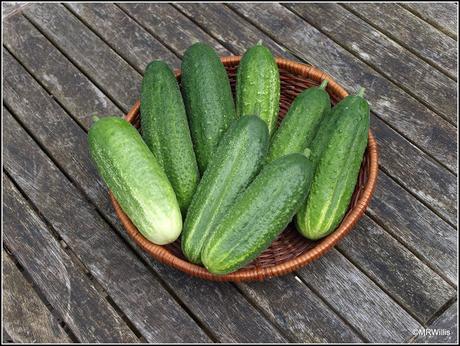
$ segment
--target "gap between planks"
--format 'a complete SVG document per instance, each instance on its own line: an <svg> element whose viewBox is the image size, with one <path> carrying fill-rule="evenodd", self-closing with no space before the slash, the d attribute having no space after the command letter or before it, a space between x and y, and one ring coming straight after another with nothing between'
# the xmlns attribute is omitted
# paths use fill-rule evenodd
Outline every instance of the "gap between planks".
<svg viewBox="0 0 460 346"><path fill-rule="evenodd" d="M306 23L314 28L334 42L339 46L359 60L381 75L386 79L415 99L437 115L453 126L457 128L457 124L451 120L446 116L440 113L437 109L421 98L408 88L402 84L394 80L389 74L385 72L379 67L369 62L362 58L359 54L354 51L350 49L334 38L320 27L316 26L310 22L305 18L299 14L296 10L286 6L285 4L281 3L281 5ZM448 75L443 71L439 69L435 66L429 62L429 65L449 78L449 79L454 80ZM353 15L355 14L347 10L349 9L343 6L342 7ZM387 35L379 30L383 35L389 38ZM403 49L407 49L406 47L401 45L398 43ZM414 54L419 58L419 55Z"/></svg>
<svg viewBox="0 0 460 346"><path fill-rule="evenodd" d="M58 99L57 101L65 110L65 107L61 104L60 103ZM69 113L72 118L74 117ZM423 261L421 261L425 263L427 262ZM374 217L373 220L375 221ZM435 272L437 272L439 274L436 270ZM38 82L41 84L39 81ZM30 74L30 71L29 72ZM43 85L42 86L43 88ZM45 89L46 91L46 88ZM49 94L49 91L48 92ZM55 98L55 100L56 100L56 99ZM75 120L75 119L74 118L74 120ZM409 190L409 192L410 192L410 191ZM415 197L416 197L416 196L415 195ZM422 203L423 203L423 202L422 201ZM404 244L403 243L403 245L404 245ZM410 250L410 249L409 248L409 250ZM430 268L431 268L431 267L430 266Z"/></svg>
<svg viewBox="0 0 460 346"><path fill-rule="evenodd" d="M62 238L43 214L30 199L20 186L19 186L14 178L5 170L2 171L10 180L14 186L25 200L33 211L44 224L51 235L60 245L63 250L67 253L70 259L90 281L96 290L101 296L101 297L111 305L119 316L127 325L130 330L139 338L143 335L140 332L129 319L122 310L112 299L108 299L110 296L96 278L91 274L89 270L73 251L69 245L64 242ZM37 142L36 140L21 123L12 111L5 105L4 105L20 125L31 137L37 145L39 147L49 156ZM47 303L44 305L52 306L44 297L40 292L40 298ZM33 282L29 275L27 274L29 282ZM57 166L64 175L66 175L59 166ZM39 287L34 284L34 287L37 291ZM11 255L15 258L15 254L10 251ZM28 272L23 268L23 274ZM71 335L76 338L73 332L71 331ZM62 318L58 319L65 324ZM16 260L15 263L19 264ZM66 327L71 330L68 326Z"/></svg>

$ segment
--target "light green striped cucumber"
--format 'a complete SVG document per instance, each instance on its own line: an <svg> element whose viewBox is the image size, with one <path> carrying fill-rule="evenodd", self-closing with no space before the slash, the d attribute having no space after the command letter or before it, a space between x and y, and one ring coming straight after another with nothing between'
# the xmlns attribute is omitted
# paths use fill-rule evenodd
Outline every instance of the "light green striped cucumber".
<svg viewBox="0 0 460 346"><path fill-rule="evenodd" d="M274 131L279 110L280 90L280 79L278 67L274 58L269 49L260 42L247 50L243 56L240 62L237 73L236 100L237 116L249 114L257 115L267 123L270 135Z"/></svg>
<svg viewBox="0 0 460 346"><path fill-rule="evenodd" d="M106 117L101 119L95 118L95 123L91 126L88 136L89 151L99 173L113 194L123 210L138 229L146 238L156 244L162 245L173 242L179 237L182 227L182 219L180 209L174 191L165 174L155 157L144 142L136 129L127 121L118 117Z"/></svg>
<svg viewBox="0 0 460 346"><path fill-rule="evenodd" d="M323 118L331 109L329 94L324 90L328 81L324 80L319 87L313 87L305 90L297 96L288 111L280 126L275 132L271 140L267 162L288 154L298 152L302 152L310 145Z"/></svg>
<svg viewBox="0 0 460 346"><path fill-rule="evenodd" d="M329 234L338 226L348 208L357 180L364 152L367 145L369 125L369 107L367 102L363 97L364 89L360 89L357 95L348 96L333 108L331 113L320 129L311 147L311 157L316 168L310 192L305 204L299 211L296 217L297 229L308 239L316 240Z"/></svg>
<svg viewBox="0 0 460 346"><path fill-rule="evenodd" d="M201 250L208 236L214 231L223 215L227 213L228 209L240 192L244 190L261 168L268 150L269 138L267 126L261 119L255 116L242 116L232 124L222 138L214 155L198 186L186 217L182 237L182 249L184 254L192 263L201 263Z"/></svg>
<svg viewBox="0 0 460 346"><path fill-rule="evenodd" d="M307 196L313 174L313 168L311 163L303 154L293 153L282 157L266 165L254 180L229 209L224 217L220 222L214 233L209 238L202 252L202 262L209 271L215 274L227 274L236 270L251 262L269 246L285 228Z"/></svg>
<svg viewBox="0 0 460 346"><path fill-rule="evenodd" d="M141 116L142 138L153 153L164 170L176 194L177 199L183 213L185 213L190 203L199 180L199 174L185 109L179 87L174 74L165 62L159 61L154 61L147 66L142 83L140 108Z"/></svg>
<svg viewBox="0 0 460 346"><path fill-rule="evenodd" d="M236 116L232 93L227 73L220 59L214 50L206 44L196 43L187 49L184 55L181 67L182 71L181 82L186 110L189 121L192 138L200 172L204 173L221 137Z"/></svg>

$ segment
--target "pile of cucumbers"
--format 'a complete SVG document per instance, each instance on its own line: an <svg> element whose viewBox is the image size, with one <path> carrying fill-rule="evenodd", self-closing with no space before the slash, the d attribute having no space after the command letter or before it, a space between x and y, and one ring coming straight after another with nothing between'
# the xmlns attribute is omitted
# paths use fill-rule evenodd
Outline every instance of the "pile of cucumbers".
<svg viewBox="0 0 460 346"><path fill-rule="evenodd" d="M121 117L109 116L95 119L88 136L90 154L100 175L134 225L151 242L162 245L173 242L181 236L182 251L190 262L202 265L212 273L220 275L235 271L249 263L268 247L293 219L299 232L308 239L317 240L329 234L338 226L345 214L355 187L368 138L369 108L361 90L355 95L346 97L332 108L325 79L320 86L306 89L296 97L280 126L276 128L280 99L280 76L277 64L269 49L260 42L246 51L238 66L235 101L225 68L216 52L206 44L197 43L188 48L182 60L181 89L172 70L163 61L153 61L146 69L141 88L141 132Z"/></svg>

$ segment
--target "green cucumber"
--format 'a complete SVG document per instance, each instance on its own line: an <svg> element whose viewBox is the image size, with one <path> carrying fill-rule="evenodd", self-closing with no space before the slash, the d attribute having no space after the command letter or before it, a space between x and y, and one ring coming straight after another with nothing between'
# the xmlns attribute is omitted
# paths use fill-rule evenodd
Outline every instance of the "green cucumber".
<svg viewBox="0 0 460 346"><path fill-rule="evenodd" d="M269 138L267 126L258 116L243 116L234 122L223 136L213 157L199 184L186 217L182 237L182 250L186 257L193 263L201 263L200 257L202 248L208 236L213 232L220 222L220 220L237 197L246 187L258 172L262 165L268 150Z"/></svg>
<svg viewBox="0 0 460 346"><path fill-rule="evenodd" d="M306 89L295 98L280 126L273 135L267 159L267 163L290 153L301 152L310 145L323 118L331 109L329 94L324 90L327 84L327 80L324 80L320 86Z"/></svg>
<svg viewBox="0 0 460 346"><path fill-rule="evenodd" d="M237 116L250 114L257 115L267 123L270 135L274 131L279 110L280 90L280 79L278 67L274 58L269 49L264 46L260 42L247 50L241 60L237 71L236 102Z"/></svg>
<svg viewBox="0 0 460 346"><path fill-rule="evenodd" d="M140 104L142 136L147 145L153 153L165 172L175 192L181 210L185 213L190 203L199 180L199 174L185 109L179 87L173 71L163 61L153 61L147 67L142 81L141 96L141 106Z"/></svg>
<svg viewBox="0 0 460 346"><path fill-rule="evenodd" d="M283 231L307 196L313 174L313 168L311 163L303 154L293 153L282 157L266 165L255 179L228 210L225 216L220 222L214 233L210 236L203 250L201 258L204 265L212 274L228 274L248 264L266 249L277 237Z"/></svg>
<svg viewBox="0 0 460 346"><path fill-rule="evenodd" d="M144 142L136 129L127 121L118 117L106 117L101 119L95 118L95 122L89 130L88 141L90 155L99 173L113 194L123 210L144 237L156 244L162 245L173 242L179 237L182 227L182 219L180 209L174 191L165 174L155 157Z"/></svg>
<svg viewBox="0 0 460 346"><path fill-rule="evenodd" d="M348 208L356 184L368 139L369 121L369 107L367 102L363 97L364 89L361 89L357 95L348 96L336 105L318 133L311 147L311 155L315 168L315 172L310 192L306 201L296 216L296 224L299 232L309 239L317 240L331 233L340 223Z"/></svg>
<svg viewBox="0 0 460 346"><path fill-rule="evenodd" d="M226 70L219 57L213 49L204 43L196 43L187 49L184 55L181 67L182 71L181 80L185 105L189 121L191 133L200 172L204 173L222 135L236 117L235 108L230 84Z"/></svg>

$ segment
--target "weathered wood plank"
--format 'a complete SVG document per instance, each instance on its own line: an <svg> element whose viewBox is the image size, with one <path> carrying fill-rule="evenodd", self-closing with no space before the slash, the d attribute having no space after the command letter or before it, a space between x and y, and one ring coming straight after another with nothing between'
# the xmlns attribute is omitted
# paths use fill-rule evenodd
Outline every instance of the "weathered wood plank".
<svg viewBox="0 0 460 346"><path fill-rule="evenodd" d="M154 60L163 60L176 69L180 66L180 61L177 57L117 6L115 4L103 3L69 3L65 6L79 17L82 21L113 47L113 49L139 71L143 73L148 63Z"/></svg>
<svg viewBox="0 0 460 346"><path fill-rule="evenodd" d="M401 184L407 188L428 205L454 225L457 223L457 208L456 204L457 194L457 181L456 176L430 158L416 147L406 142L402 145L403 141L402 136L393 131L378 118L373 118L371 122L371 127L375 135L380 148L379 157L382 166L391 176L396 178ZM436 130L433 128L433 136L437 137Z"/></svg>
<svg viewBox="0 0 460 346"><path fill-rule="evenodd" d="M140 84L139 85L140 76L138 72L103 42L100 38L73 15L62 5L51 3L35 3L24 10L24 15L46 35L52 43L56 45L72 62L88 76L104 91L112 95L114 101L126 112L131 107L139 96Z"/></svg>
<svg viewBox="0 0 460 346"><path fill-rule="evenodd" d="M456 80L457 68L457 64L456 41L440 32L426 23L422 20L408 11L399 4L391 3L375 3L371 4L359 3L343 4L348 9L406 48L432 64Z"/></svg>
<svg viewBox="0 0 460 346"><path fill-rule="evenodd" d="M455 296L456 292L451 286L380 227L368 217L364 216L352 232L339 243L338 248L348 258L361 269L399 303L414 315L417 319L423 323L427 322L448 300Z"/></svg>
<svg viewBox="0 0 460 346"><path fill-rule="evenodd" d="M457 40L458 34L458 30L457 26L458 18L458 6L456 2L446 3L439 3L432 2L428 3L404 3L401 5L412 11L429 23Z"/></svg>
<svg viewBox="0 0 460 346"><path fill-rule="evenodd" d="M15 177L17 183L43 215L124 313L148 341L155 342L210 341L204 333L162 286L158 280L135 255L125 243L114 234L112 230L88 201L39 148L9 114L4 115L5 132L4 165L9 174ZM66 215L73 215L69 219Z"/></svg>
<svg viewBox="0 0 460 346"><path fill-rule="evenodd" d="M7 48L44 86L75 118L82 126L86 127L90 126L92 114L114 115L121 115L122 113L116 105L58 50L24 17L19 15L11 17L4 22L4 44Z"/></svg>
<svg viewBox="0 0 460 346"><path fill-rule="evenodd" d="M393 127L420 147L452 170L456 170L456 131L455 127L431 111L426 107L358 59L313 27L308 25L299 17L281 5L273 3L267 4L244 4L228 3L231 7L250 21L255 23L271 36L293 51L297 55L311 62L331 75L349 91L357 90L359 85L366 87L366 94L371 104L372 110ZM435 131L438 136L434 136Z"/></svg>
<svg viewBox="0 0 460 346"><path fill-rule="evenodd" d="M263 310L266 315L273 323L277 323L289 336L292 341L297 343L328 342L362 342L361 338L355 334L353 330L333 313L309 288L302 283L296 280L294 275L290 274L269 281L238 284L239 288L258 306Z"/></svg>
<svg viewBox="0 0 460 346"><path fill-rule="evenodd" d="M136 342L138 339L116 312L101 296L81 270L71 260L53 237L45 224L35 213L9 180L4 177L4 224L4 243L15 256L41 290L48 301L66 323L81 342ZM6 125L10 125L8 114L4 120Z"/></svg>
<svg viewBox="0 0 460 346"><path fill-rule="evenodd" d="M72 341L61 327L56 319L47 308L36 292L23 276L10 257L4 250L2 253L3 283L2 287L3 297L3 315L4 327L10 339L17 343L30 343L34 342L43 343L68 343ZM8 182L9 187L11 182Z"/></svg>
<svg viewBox="0 0 460 346"><path fill-rule="evenodd" d="M407 90L425 104L429 105L435 112L441 115L451 123L455 125L457 120L456 89L456 82L384 35L373 27L338 4L326 3L309 4L293 3L286 6L345 48L352 52L402 88Z"/></svg>
<svg viewBox="0 0 460 346"><path fill-rule="evenodd" d="M87 153L85 134L81 128L74 127L72 119L63 113L57 106L53 106L50 100L46 101L44 96L36 90L28 88L21 88L24 94L12 96L11 89L5 84L5 100L7 104L11 103L17 115L42 143L64 171L75 180L77 184L97 207L110 221L124 237L129 238L116 218L109 200L106 188L94 170ZM243 342L284 341L283 337L253 308L247 306L247 304L235 289L222 287L216 283L205 295L200 281L193 280L168 268L161 270L158 264L136 247L137 250L162 277L167 285L172 288L188 307L200 318L201 322L215 332L216 339L237 342ZM13 63L6 52L5 57L7 64L6 70L11 71L17 76L26 73ZM219 309L207 303L209 299L230 303L237 310L228 310L225 305L221 304ZM28 108L24 109L16 100L26 98L30 100L30 107L37 109L39 113L34 113ZM257 323L251 328L241 328L248 317ZM16 85L32 83L31 78L25 78L15 81ZM77 158L71 156L71 152L80 152ZM124 288L128 294L134 288ZM63 142L62 133L66 133L64 146ZM66 185L59 180L55 185ZM244 317L237 311L246 311ZM128 300L126 304L136 305ZM183 289L186 281L188 289ZM84 205L88 208L95 208L90 205ZM152 314L158 309L152 308ZM165 322L165 334L168 323ZM139 279L139 286L144 281ZM108 226L100 226L102 230ZM145 334L144 329L138 328ZM61 144L57 143L61 137ZM138 296L143 296L138 291ZM120 305L125 310L125 305ZM155 284L149 284L154 288ZM167 298L161 298L167 302ZM132 315L124 311L130 317ZM127 259L126 261L137 261ZM126 269L128 272L133 269ZM150 313L147 317L151 318ZM146 323L154 324L148 321ZM33 148L29 149L34 152Z"/></svg>
<svg viewBox="0 0 460 346"><path fill-rule="evenodd" d="M138 22L152 34L158 38L173 51L178 55L182 56L185 50L192 44L199 41L208 43L215 48L219 55L228 55L227 49L215 41L205 32L188 19L182 14L173 8L170 4L162 3L119 3L118 5L131 16L135 18Z"/></svg>
<svg viewBox="0 0 460 346"><path fill-rule="evenodd" d="M412 342L419 343L428 343L432 344L445 343L451 343L455 344L458 340L458 321L457 323L458 315L458 302L455 302L440 316L431 324L426 328L417 330L418 335Z"/></svg>
<svg viewBox="0 0 460 346"><path fill-rule="evenodd" d="M370 342L404 342L415 328L422 326L365 275L336 250L332 249L329 253L298 271L298 275L317 293L331 305L335 311L339 311L344 318Z"/></svg>
<svg viewBox="0 0 460 346"><path fill-rule="evenodd" d="M457 285L457 248L458 234L456 230L438 217L431 211L389 178L385 173L380 172L375 192L368 210L369 214L390 233L413 252L440 273L452 283Z"/></svg>

